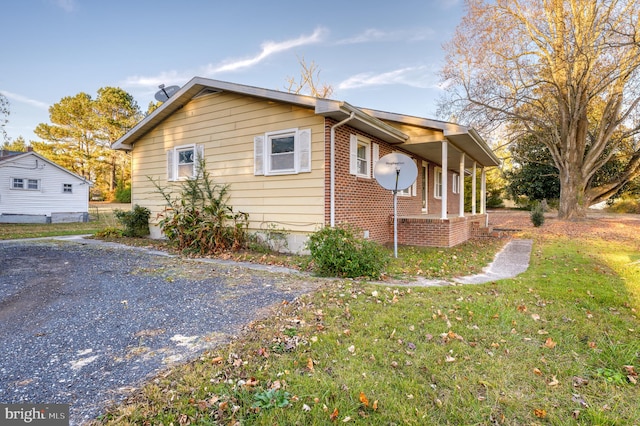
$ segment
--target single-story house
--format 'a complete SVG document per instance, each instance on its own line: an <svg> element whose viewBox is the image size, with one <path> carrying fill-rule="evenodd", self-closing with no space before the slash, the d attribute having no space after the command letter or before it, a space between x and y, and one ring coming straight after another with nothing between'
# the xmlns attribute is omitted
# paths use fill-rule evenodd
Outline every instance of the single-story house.
<svg viewBox="0 0 640 426"><path fill-rule="evenodd" d="M89 201L89 190L92 183L33 151L23 152L0 150L0 223L45 223L84 222L88 221Z"/></svg>
<svg viewBox="0 0 640 426"><path fill-rule="evenodd" d="M499 160L478 133L470 128L452 123L356 107L341 101L313 97L203 78L195 77L113 144L114 149L130 151L132 155L132 204L150 208L153 218L164 210L166 204L151 180L163 187L170 187L194 176L198 156L203 156L208 170L216 183L230 185L230 205L237 211L249 213L250 230L286 229L290 251L296 251L303 247L308 235L321 227L349 223L361 230L364 237L383 243L393 242L393 195L378 184L373 174L376 161L388 153L397 152L410 156L417 164L418 176L413 186L398 195L398 244L450 247L466 241L487 224L484 195L477 212L475 201L471 212L464 212L464 175L471 173L475 189L477 170L481 170L480 185L484 189L485 168L499 165ZM156 222L152 219L152 237L162 236Z"/></svg>

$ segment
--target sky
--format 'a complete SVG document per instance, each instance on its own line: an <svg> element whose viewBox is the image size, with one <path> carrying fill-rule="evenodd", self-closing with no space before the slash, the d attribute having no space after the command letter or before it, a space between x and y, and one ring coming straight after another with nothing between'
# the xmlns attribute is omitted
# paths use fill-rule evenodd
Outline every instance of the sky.
<svg viewBox="0 0 640 426"><path fill-rule="evenodd" d="M32 132L39 123L51 123L48 108L63 98L83 92L94 98L101 87L119 87L131 94L144 113L161 84L182 86L195 76L284 91L289 77L299 78L301 58L308 64L315 63L320 71L319 82L333 86L332 98L357 106L435 119L436 103L442 92L439 74L444 58L442 44L451 38L463 15L463 0L318 0L314 1L266 0L109 0L5 0L0 7L0 24L3 34L0 50L0 92L10 101L10 114L5 129L11 140L21 136L27 141L41 140Z"/></svg>

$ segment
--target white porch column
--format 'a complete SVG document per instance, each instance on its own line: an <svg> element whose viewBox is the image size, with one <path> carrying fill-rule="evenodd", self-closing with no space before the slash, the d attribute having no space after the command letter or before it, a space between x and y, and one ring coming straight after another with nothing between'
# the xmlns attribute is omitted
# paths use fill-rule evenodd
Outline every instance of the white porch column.
<svg viewBox="0 0 640 426"><path fill-rule="evenodd" d="M464 218L465 191L464 176L465 152L461 154L459 169L459 216Z"/></svg>
<svg viewBox="0 0 640 426"><path fill-rule="evenodd" d="M477 162L474 161L473 165L472 178L472 210L471 212L474 216L476 213L476 204L477 184L476 180L477 181L476 177L477 173Z"/></svg>
<svg viewBox="0 0 640 426"><path fill-rule="evenodd" d="M441 161L442 165L442 195L441 199L442 203L441 210L441 218L446 220L447 216L448 192L448 143L445 139L442 143L442 157Z"/></svg>
<svg viewBox="0 0 640 426"><path fill-rule="evenodd" d="M480 207L481 211L481 215L486 213L486 170L483 166L481 174L481 203Z"/></svg>

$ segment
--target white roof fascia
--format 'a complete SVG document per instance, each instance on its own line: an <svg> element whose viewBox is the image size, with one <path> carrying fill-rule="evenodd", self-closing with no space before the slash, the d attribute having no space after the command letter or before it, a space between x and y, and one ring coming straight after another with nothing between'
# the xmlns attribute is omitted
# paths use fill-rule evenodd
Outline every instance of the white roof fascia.
<svg viewBox="0 0 640 426"><path fill-rule="evenodd" d="M320 115L331 116L337 113L345 116L345 118L351 115L351 113L355 113L354 119L374 129L394 141L398 143L406 142L410 137L398 129L371 115L359 108L353 106L345 102L318 98L317 100L315 112Z"/></svg>

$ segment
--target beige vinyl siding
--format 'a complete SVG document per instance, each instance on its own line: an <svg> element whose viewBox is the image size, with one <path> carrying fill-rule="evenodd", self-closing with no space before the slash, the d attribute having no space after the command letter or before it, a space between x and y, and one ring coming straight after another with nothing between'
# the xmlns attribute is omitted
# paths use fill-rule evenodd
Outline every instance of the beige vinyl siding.
<svg viewBox="0 0 640 426"><path fill-rule="evenodd" d="M152 222L164 208L164 201L149 179L150 177L164 187L179 188L180 182L166 182L166 150L182 145L199 144L204 145L204 156L208 169L216 183L230 185L230 195L229 204L237 211L249 213L250 227L255 230L264 229L271 223L291 231L311 232L324 222L324 120L311 110L237 94L220 93L195 98L135 143L132 155L133 178L132 189L132 202L150 208L152 212ZM278 131L292 128L311 129L312 169L310 173L270 176L254 176L254 137L272 131Z"/></svg>

